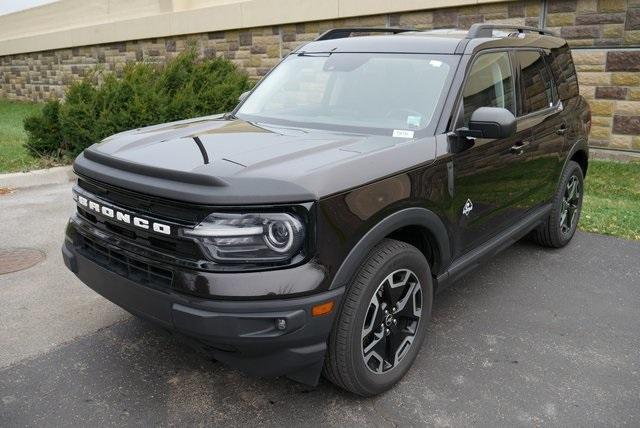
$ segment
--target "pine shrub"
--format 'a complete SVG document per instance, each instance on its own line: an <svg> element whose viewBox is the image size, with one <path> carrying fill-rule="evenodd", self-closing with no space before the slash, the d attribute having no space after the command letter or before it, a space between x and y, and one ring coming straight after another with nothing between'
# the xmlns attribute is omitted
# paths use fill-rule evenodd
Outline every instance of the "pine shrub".
<svg viewBox="0 0 640 428"><path fill-rule="evenodd" d="M32 156L60 158L74 157L87 147L115 133L139 127L229 111L233 109L237 103L239 95L251 87L251 83L246 74L240 71L229 60L222 58L199 60L195 49L189 49L165 65L139 63L127 65L119 79L113 73L104 75L97 70L82 80L74 83L67 89L64 101L53 100L46 103L41 114L25 118L24 126L28 136L27 147Z"/></svg>

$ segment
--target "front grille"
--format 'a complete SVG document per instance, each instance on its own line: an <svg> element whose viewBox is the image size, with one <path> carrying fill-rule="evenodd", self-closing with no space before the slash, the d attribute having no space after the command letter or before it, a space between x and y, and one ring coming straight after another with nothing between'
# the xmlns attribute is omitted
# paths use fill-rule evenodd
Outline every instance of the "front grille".
<svg viewBox="0 0 640 428"><path fill-rule="evenodd" d="M86 257L105 268L137 283L150 286L165 288L171 287L173 278L172 271L149 264L128 256L122 252L108 248L85 236L77 234L78 246L78 250Z"/></svg>
<svg viewBox="0 0 640 428"><path fill-rule="evenodd" d="M142 194L96 182L90 182L84 179L78 179L78 187L99 198L120 207L129 209L139 214L159 219L163 218L172 220L189 226L194 226L204 219L211 212L210 207L196 205L180 202L170 201Z"/></svg>
<svg viewBox="0 0 640 428"><path fill-rule="evenodd" d="M89 198L97 198L106 204L115 206L163 223L175 224L175 227L193 227L209 214L209 209L200 206L169 201L144 195L96 182L90 182L84 179L79 179L76 191L85 192L85 196ZM138 246L186 260L198 261L208 257L193 240L170 236L160 235L151 231L147 231L116 222L102 216L98 216L78 206L77 213L83 218L102 230L126 239Z"/></svg>
<svg viewBox="0 0 640 428"><path fill-rule="evenodd" d="M147 248L160 252L170 253L174 256L189 259L197 260L203 257L202 252L194 242L182 239L177 239L173 237L165 237L155 236L151 233L141 230L134 230L119 225L102 217L98 217L78 206L77 211L80 216L99 228L125 238Z"/></svg>

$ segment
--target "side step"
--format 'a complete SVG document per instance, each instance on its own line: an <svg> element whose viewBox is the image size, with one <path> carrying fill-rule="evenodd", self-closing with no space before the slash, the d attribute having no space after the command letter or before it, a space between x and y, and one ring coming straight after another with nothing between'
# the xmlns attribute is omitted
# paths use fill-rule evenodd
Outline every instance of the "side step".
<svg viewBox="0 0 640 428"><path fill-rule="evenodd" d="M479 266L482 262L494 256L503 250L509 247L519 240L544 221L549 214L552 208L550 203L536 209L519 222L503 231L498 234L477 248L465 254L454 260L448 270L440 275L436 279L439 293L465 274Z"/></svg>

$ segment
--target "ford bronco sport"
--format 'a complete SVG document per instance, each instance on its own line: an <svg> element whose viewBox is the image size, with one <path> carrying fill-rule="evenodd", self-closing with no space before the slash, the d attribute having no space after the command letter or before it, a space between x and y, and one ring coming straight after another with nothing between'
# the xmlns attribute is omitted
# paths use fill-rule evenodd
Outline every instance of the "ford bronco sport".
<svg viewBox="0 0 640 428"><path fill-rule="evenodd" d="M335 384L362 396L386 391L408 371L425 338L434 295L485 260L526 235L547 247L562 247L572 239L580 214L584 176L587 171L590 110L580 94L568 43L543 29L476 23L470 30L421 32L394 28L359 28L331 30L289 54L230 113L141 128L117 134L85 150L73 163L79 181L73 191L78 211L70 218L62 251L66 265L89 287L132 313L165 327L217 360L258 376L284 376L314 385L322 373Z"/></svg>

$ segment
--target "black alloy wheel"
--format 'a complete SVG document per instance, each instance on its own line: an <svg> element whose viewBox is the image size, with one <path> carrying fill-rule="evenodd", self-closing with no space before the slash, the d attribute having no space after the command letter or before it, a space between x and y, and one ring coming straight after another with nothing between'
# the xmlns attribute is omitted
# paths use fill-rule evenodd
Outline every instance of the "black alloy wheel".
<svg viewBox="0 0 640 428"><path fill-rule="evenodd" d="M370 300L369 307L362 328L362 355L366 366L374 373L383 373L394 368L407 354L413 342L419 327L422 313L422 290L420 282L415 273L408 269L399 269L388 275L380 284Z"/></svg>

